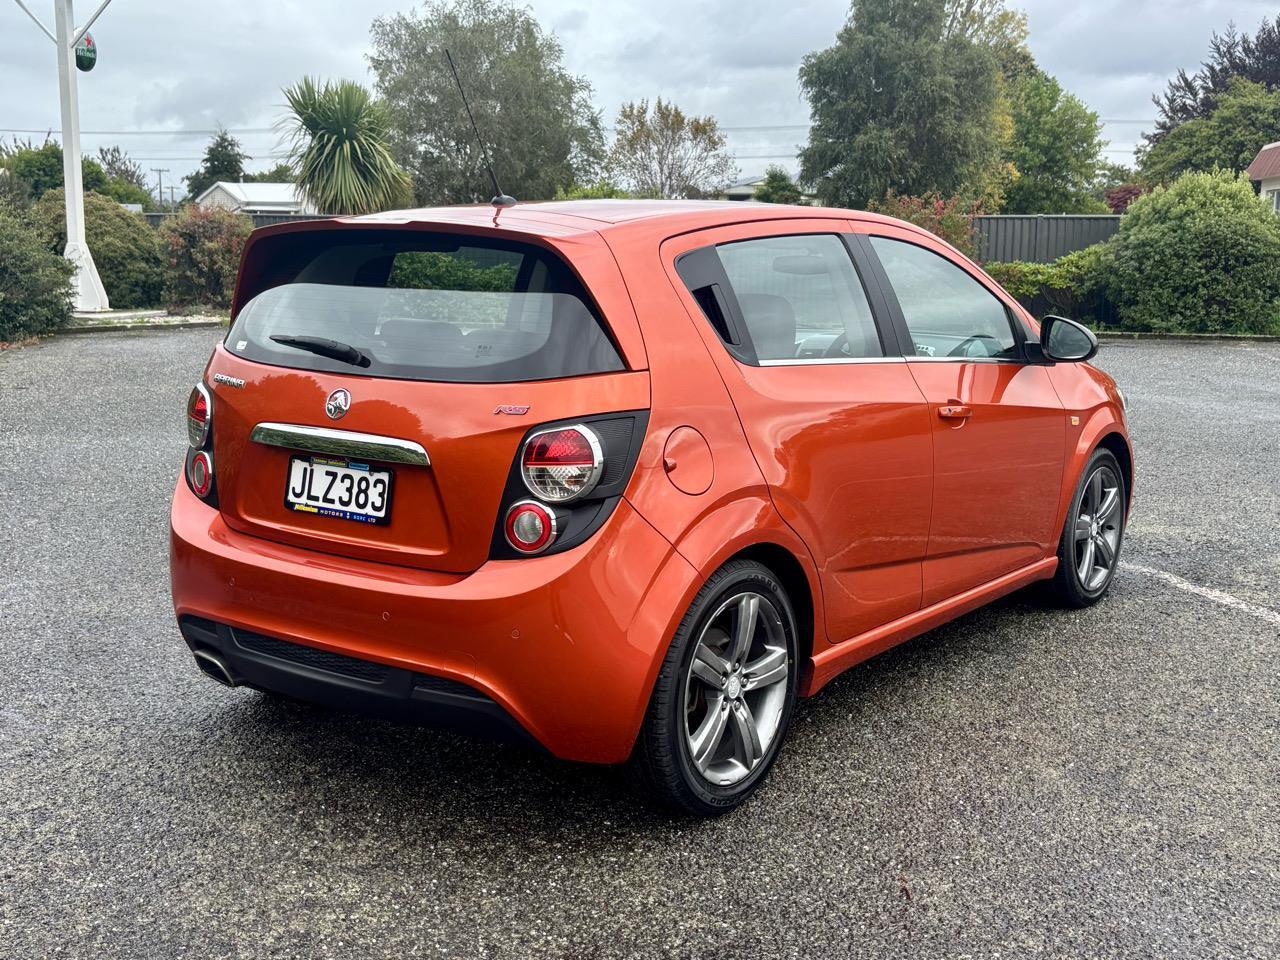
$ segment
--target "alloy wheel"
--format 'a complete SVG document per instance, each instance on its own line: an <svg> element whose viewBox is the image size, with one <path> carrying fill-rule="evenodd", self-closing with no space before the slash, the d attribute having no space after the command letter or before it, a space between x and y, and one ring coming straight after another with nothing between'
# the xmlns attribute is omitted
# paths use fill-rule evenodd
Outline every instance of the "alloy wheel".
<svg viewBox="0 0 1280 960"><path fill-rule="evenodd" d="M1123 523L1120 482L1110 466L1103 464L1093 470L1086 482L1081 496L1073 529L1073 559L1081 588L1091 593L1102 588L1113 572L1119 552Z"/></svg>
<svg viewBox="0 0 1280 960"><path fill-rule="evenodd" d="M746 777L766 758L777 734L786 702L791 661L785 630L779 611L769 598L756 592L743 592L726 599L706 621L696 643L685 683L685 738L694 767L709 782L720 786L733 785Z"/></svg>

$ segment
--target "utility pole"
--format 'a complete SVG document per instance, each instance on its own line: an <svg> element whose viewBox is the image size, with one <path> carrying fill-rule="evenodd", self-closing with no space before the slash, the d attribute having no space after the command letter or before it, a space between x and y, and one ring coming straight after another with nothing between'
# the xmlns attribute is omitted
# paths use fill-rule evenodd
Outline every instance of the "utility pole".
<svg viewBox="0 0 1280 960"><path fill-rule="evenodd" d="M176 210L175 187L172 183L169 187L170 201L170 208L171 212Z"/></svg>
<svg viewBox="0 0 1280 960"><path fill-rule="evenodd" d="M159 203L163 206L164 198L163 173L169 172L169 168L150 168L152 172L157 173L157 195Z"/></svg>
<svg viewBox="0 0 1280 960"><path fill-rule="evenodd" d="M53 0L55 11L55 31L51 32L28 7L23 0L14 1L56 45L57 53L64 166L64 189L66 213L67 243L64 255L77 268L73 279L75 308L84 311L109 310L109 302L85 238L84 210L76 66L74 60L77 45L112 0L104 0L81 28L74 28L73 0Z"/></svg>

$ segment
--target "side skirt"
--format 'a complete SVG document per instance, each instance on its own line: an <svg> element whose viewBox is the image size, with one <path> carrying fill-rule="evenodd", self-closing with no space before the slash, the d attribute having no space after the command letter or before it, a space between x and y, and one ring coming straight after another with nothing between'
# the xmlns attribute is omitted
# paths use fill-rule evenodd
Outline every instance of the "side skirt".
<svg viewBox="0 0 1280 960"><path fill-rule="evenodd" d="M1056 571L1058 562L1055 556L1041 560L982 585L910 614L824 650L812 657L801 679L799 692L801 696L811 696L842 672L882 652L1034 582L1051 578Z"/></svg>

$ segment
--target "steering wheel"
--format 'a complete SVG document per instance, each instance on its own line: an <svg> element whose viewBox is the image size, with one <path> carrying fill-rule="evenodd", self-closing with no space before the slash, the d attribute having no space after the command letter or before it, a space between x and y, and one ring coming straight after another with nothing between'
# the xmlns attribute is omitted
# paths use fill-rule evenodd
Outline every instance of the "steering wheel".
<svg viewBox="0 0 1280 960"><path fill-rule="evenodd" d="M982 352L974 352L973 348L978 346L983 341L997 341L996 337L983 334L976 334L965 339L948 353L947 357L990 357L995 355L983 347Z"/></svg>
<svg viewBox="0 0 1280 960"><path fill-rule="evenodd" d="M844 357L848 355L848 336L847 332L842 332L836 336L834 340L829 344L823 353L823 358Z"/></svg>

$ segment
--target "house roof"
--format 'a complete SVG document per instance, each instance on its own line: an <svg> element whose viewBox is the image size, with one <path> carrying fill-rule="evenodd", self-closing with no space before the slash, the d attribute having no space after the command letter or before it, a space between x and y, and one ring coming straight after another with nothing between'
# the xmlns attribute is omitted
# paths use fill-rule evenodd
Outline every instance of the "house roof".
<svg viewBox="0 0 1280 960"><path fill-rule="evenodd" d="M1251 180L1257 181L1271 178L1280 177L1280 141L1263 147L1248 168L1247 172Z"/></svg>
<svg viewBox="0 0 1280 960"><path fill-rule="evenodd" d="M198 204L215 190L221 188L243 205L251 206L264 205L298 205L303 203L303 199L299 196L296 185L291 183L245 182L236 182L218 181L196 198Z"/></svg>

